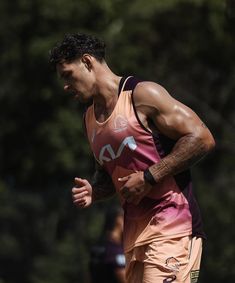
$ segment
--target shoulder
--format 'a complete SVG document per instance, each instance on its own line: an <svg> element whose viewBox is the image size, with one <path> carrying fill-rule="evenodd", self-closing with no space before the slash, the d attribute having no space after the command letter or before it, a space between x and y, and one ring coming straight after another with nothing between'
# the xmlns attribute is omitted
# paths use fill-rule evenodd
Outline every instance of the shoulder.
<svg viewBox="0 0 235 283"><path fill-rule="evenodd" d="M162 108L166 107L166 106L171 104L174 100L165 88L159 84L151 81L142 81L144 82L139 82L133 92L133 98L135 106L138 107L145 106L156 110L160 110Z"/></svg>
<svg viewBox="0 0 235 283"><path fill-rule="evenodd" d="M157 83L150 81L144 81L138 83L134 91L135 99L140 100L147 98L151 100L152 99L156 100L157 99L161 99L164 97L170 97L169 93L167 91L164 87Z"/></svg>
<svg viewBox="0 0 235 283"><path fill-rule="evenodd" d="M163 91L165 91L165 88L159 84L155 82L151 81L140 81L137 85L135 89L135 92L144 91L146 91L156 93Z"/></svg>

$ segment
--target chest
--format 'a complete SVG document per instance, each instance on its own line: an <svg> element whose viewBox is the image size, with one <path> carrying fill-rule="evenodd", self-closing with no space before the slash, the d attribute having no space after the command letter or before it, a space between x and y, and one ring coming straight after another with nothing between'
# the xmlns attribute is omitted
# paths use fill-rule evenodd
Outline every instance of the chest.
<svg viewBox="0 0 235 283"><path fill-rule="evenodd" d="M124 164L134 162L138 159L143 158L148 153L154 151L154 144L151 133L145 129L142 123L144 120L144 115L137 116L136 110L133 106L130 93L122 93L111 115L103 122L97 121L94 112L94 108L90 107L86 114L86 124L87 134L91 149L97 161L103 166L113 166L119 164Z"/></svg>
<svg viewBox="0 0 235 283"><path fill-rule="evenodd" d="M114 119L110 119L105 125L97 125L95 124L89 132L88 137L91 148L96 158L102 166L106 162L114 161L125 154L130 154L136 150L141 134L138 130L138 123L134 115L128 117L118 114Z"/></svg>

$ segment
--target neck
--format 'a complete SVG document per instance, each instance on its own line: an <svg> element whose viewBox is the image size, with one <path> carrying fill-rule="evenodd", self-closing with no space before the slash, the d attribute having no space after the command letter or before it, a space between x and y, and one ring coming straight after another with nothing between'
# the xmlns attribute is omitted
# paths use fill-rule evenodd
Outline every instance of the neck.
<svg viewBox="0 0 235 283"><path fill-rule="evenodd" d="M115 74L109 69L107 65L101 67L103 68L98 72L97 79L97 93L93 98L95 113L96 119L101 122L102 122L108 118L112 112L115 106L118 99L118 93L119 85L121 77Z"/></svg>

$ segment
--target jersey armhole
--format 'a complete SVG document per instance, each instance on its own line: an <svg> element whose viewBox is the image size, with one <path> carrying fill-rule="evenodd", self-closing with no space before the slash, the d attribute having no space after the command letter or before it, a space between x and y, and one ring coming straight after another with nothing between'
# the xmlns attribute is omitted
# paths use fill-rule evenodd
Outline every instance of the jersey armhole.
<svg viewBox="0 0 235 283"><path fill-rule="evenodd" d="M131 96L132 104L135 115L136 118L139 124L144 130L152 135L154 135L154 133L144 126L139 117L136 109L134 98L134 93L135 87L136 87L138 83L143 82L142 80L139 80L133 77L130 79L133 79L132 85L132 89Z"/></svg>
<svg viewBox="0 0 235 283"><path fill-rule="evenodd" d="M83 114L83 124L82 122L83 129L83 133L84 131L86 136L88 139L88 136L86 124L86 119L87 109Z"/></svg>

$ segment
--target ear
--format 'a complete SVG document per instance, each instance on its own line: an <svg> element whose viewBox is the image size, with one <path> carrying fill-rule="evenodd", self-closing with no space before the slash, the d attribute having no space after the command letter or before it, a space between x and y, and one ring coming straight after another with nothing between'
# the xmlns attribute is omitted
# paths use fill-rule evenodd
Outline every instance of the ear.
<svg viewBox="0 0 235 283"><path fill-rule="evenodd" d="M93 57L91 55L87 54L83 54L83 55L81 59L82 63L84 63L85 67L90 71L92 68Z"/></svg>

